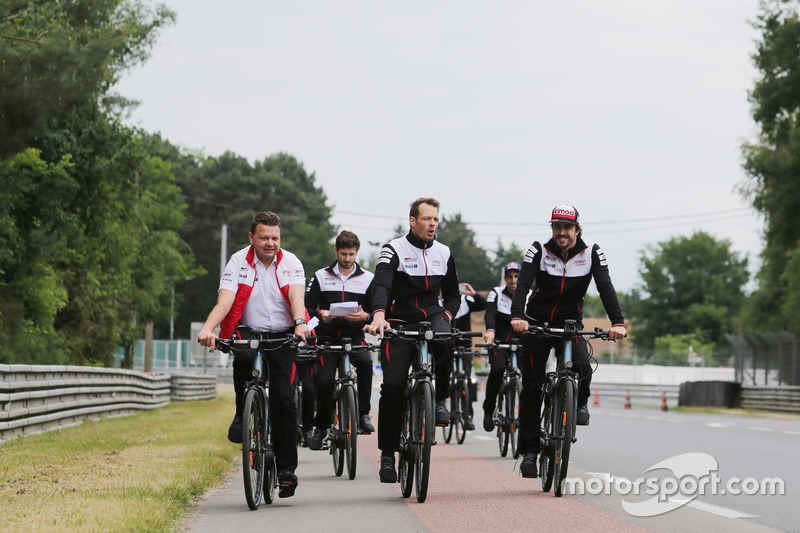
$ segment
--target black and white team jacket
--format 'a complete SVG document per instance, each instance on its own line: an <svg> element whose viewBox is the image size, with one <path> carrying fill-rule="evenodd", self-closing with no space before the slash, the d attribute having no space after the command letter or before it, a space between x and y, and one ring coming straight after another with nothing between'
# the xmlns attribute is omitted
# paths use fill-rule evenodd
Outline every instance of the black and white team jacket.
<svg viewBox="0 0 800 533"><path fill-rule="evenodd" d="M444 310L452 324L461 302L455 263L449 248L435 240L427 243L410 232L406 235L395 239L382 247L376 267L374 286L374 311L385 311L387 319L397 319L409 322L418 322L423 321ZM440 291L443 303L439 303Z"/></svg>
<svg viewBox="0 0 800 533"><path fill-rule="evenodd" d="M597 243L578 237L575 246L569 251L566 261L562 258L560 250L552 238L546 242L534 241L526 252L512 302L512 318L525 318L525 314L539 322L546 322L556 326L563 325L566 319L582 320L582 311L585 295L591 281L593 279L612 325L624 325L624 320L618 299L609 274L607 259Z"/></svg>
<svg viewBox="0 0 800 533"><path fill-rule="evenodd" d="M495 332L495 343L508 343L511 337L512 331L510 322L511 318L512 296L509 292L506 285L502 285L494 288L489 294L487 299L486 310L484 317L486 330Z"/></svg>
<svg viewBox="0 0 800 533"><path fill-rule="evenodd" d="M305 298L305 305L311 317L319 317L319 310L329 310L332 303L343 302L357 302L367 313L371 313L372 305L372 291L374 275L370 272L363 270L356 262L354 272L348 277L344 279L335 272L337 261L327 267L317 270L311 279L307 288ZM341 317L337 317L331 322L326 324L321 321L315 329L317 335L332 337L348 337L354 340L364 340L363 322L350 322Z"/></svg>

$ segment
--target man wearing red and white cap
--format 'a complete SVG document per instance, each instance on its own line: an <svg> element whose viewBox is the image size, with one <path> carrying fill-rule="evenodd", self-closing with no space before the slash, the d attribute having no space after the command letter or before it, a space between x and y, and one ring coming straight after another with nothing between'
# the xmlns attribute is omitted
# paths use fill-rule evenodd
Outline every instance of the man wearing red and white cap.
<svg viewBox="0 0 800 533"><path fill-rule="evenodd" d="M535 240L526 252L512 302L511 325L516 333L529 330L529 320L535 323L548 323L552 326L561 326L568 320L582 321L582 308L586 292L593 278L611 323L610 338L619 339L626 335L624 320L617 296L609 275L607 259L598 244L583 238L577 208L566 204L553 208L550 221L553 236L548 240ZM541 406L541 387L544 381L546 361L551 348L561 349L555 341L535 336L525 336L522 343L522 356L517 360L524 380L520 400L520 420L519 449L524 458L519 468L523 477L537 477L536 456L540 452L539 421ZM579 382L577 424L588 425L589 415L587 404L590 395L591 371L586 339L578 337L572 356L580 377Z"/></svg>

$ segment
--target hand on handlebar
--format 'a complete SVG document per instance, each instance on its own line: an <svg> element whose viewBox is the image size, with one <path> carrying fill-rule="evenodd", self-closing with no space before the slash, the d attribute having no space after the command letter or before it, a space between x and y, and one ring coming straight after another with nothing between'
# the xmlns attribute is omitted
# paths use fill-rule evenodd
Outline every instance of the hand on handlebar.
<svg viewBox="0 0 800 533"><path fill-rule="evenodd" d="M525 332L529 330L529 324L527 320L521 319L512 319L511 322L512 329L517 333Z"/></svg>
<svg viewBox="0 0 800 533"><path fill-rule="evenodd" d="M627 336L627 331L625 327L621 325L617 325L612 327L608 332L608 339L621 339Z"/></svg>
<svg viewBox="0 0 800 533"><path fill-rule="evenodd" d="M373 335L378 335L382 340L384 337L384 331L391 328L390 323L385 320L385 313L382 311L377 311L373 314L373 318L372 322L364 327L363 330Z"/></svg>
<svg viewBox="0 0 800 533"><path fill-rule="evenodd" d="M217 335L210 331L203 329L198 335L198 342L203 346L210 348L209 352L213 352L215 347L215 340L217 339Z"/></svg>
<svg viewBox="0 0 800 533"><path fill-rule="evenodd" d="M495 336L495 332L493 331L487 331L484 336L485 343L488 344L494 344Z"/></svg>

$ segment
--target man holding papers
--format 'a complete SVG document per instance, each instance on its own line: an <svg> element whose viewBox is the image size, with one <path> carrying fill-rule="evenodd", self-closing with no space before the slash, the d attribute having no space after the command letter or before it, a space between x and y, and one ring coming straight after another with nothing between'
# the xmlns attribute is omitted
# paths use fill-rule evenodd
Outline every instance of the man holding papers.
<svg viewBox="0 0 800 533"><path fill-rule="evenodd" d="M319 325L314 329L317 336L339 339L349 337L354 345L364 344L363 326L369 320L372 307L372 286L373 274L362 269L355 260L361 243L355 233L343 231L336 237L335 250L338 259L328 267L318 270L312 278L306 291L305 304L309 314L319 318ZM335 382L336 360L332 357L319 356L314 368L314 379L317 396L317 408L314 422L315 428L308 443L310 450L322 449L322 442L331 423L330 414L331 397ZM351 363L356 369L361 433L372 433L374 429L369 416L372 384L372 360L369 352L358 352L350 355Z"/></svg>

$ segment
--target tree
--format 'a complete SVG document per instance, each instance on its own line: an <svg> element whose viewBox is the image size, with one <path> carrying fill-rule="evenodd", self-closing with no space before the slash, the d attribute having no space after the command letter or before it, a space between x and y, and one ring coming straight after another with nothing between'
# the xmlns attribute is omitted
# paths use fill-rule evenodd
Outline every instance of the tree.
<svg viewBox="0 0 800 533"><path fill-rule="evenodd" d="M761 254L762 262L757 276L758 288L748 301L741 320L741 332L776 330L782 329L796 317L796 305L791 302L793 295L789 287L796 286L797 268L792 269L792 258L800 252L800 193L800 127L797 120L800 115L800 24L797 1L770 0L760 3L760 12L753 26L763 33L752 61L761 75L749 96L753 117L761 129L757 141L743 145L744 167L751 180L740 187L740 191L765 218L764 247Z"/></svg>
<svg viewBox="0 0 800 533"><path fill-rule="evenodd" d="M657 338L667 335L679 335L694 333L717 345L726 344L725 334L732 331L733 321L745 298L743 288L749 278L746 259L731 251L729 241L718 241L705 232L696 232L690 237L677 237L664 242L641 253L641 297L632 301L633 313L638 320L632 333L637 346L647 349L653 348Z"/></svg>
<svg viewBox="0 0 800 533"><path fill-rule="evenodd" d="M174 13L165 7L134 0L72 0L59 2L35 2L9 1L0 3L0 119L0 157L8 156L28 146L34 135L52 119L61 119L73 112L75 106L105 96L123 70L144 61L160 28L174 21Z"/></svg>
<svg viewBox="0 0 800 533"><path fill-rule="evenodd" d="M167 163L149 153L150 146L139 130L122 126L118 117L100 105L122 69L144 59L158 27L170 21L173 14L161 6L151 10L144 2L108 0L58 2L7 2L0 7L0 146L0 245L0 362L81 363L110 364L112 349L136 334L143 322L163 315L171 281L190 270L191 254L178 238L183 206Z"/></svg>
<svg viewBox="0 0 800 533"><path fill-rule="evenodd" d="M437 240L448 246L455 261L460 282L468 282L477 290L491 290L497 283L496 271L488 257L486 252L475 243L475 234L462 219L461 214L457 212L452 218L442 217L437 233Z"/></svg>

